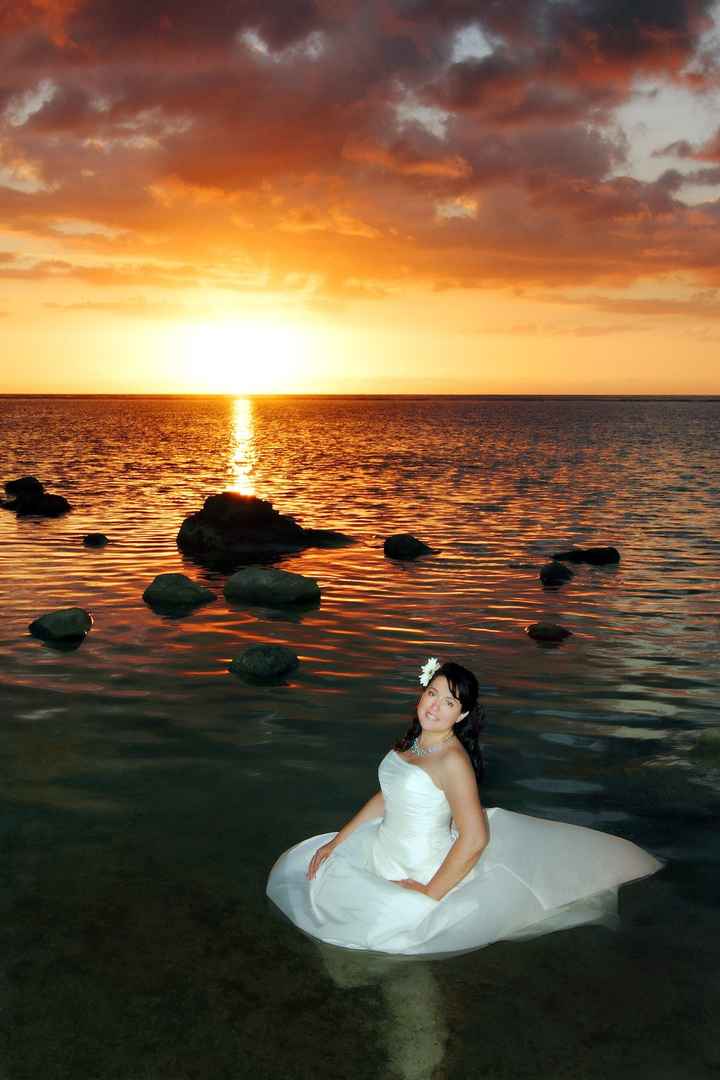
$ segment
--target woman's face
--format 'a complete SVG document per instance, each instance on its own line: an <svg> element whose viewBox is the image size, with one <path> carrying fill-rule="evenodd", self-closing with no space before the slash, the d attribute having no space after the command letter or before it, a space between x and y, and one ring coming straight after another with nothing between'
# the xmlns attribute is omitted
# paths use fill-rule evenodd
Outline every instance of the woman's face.
<svg viewBox="0 0 720 1080"><path fill-rule="evenodd" d="M423 730L434 732L444 732L451 728L463 715L461 703L453 694L444 675L437 675L431 681L420 697L417 708L417 716Z"/></svg>

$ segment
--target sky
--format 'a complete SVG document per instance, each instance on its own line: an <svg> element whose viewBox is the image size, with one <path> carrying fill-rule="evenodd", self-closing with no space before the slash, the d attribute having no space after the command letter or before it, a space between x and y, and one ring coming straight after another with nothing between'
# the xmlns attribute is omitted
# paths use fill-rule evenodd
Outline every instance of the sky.
<svg viewBox="0 0 720 1080"><path fill-rule="evenodd" d="M138 0L2 0L0 21L0 393L547 393L720 394L720 4L699 0Z"/></svg>

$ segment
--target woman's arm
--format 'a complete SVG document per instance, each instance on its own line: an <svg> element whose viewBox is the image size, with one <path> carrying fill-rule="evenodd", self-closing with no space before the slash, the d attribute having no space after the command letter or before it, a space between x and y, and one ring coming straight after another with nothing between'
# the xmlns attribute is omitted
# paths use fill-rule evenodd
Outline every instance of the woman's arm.
<svg viewBox="0 0 720 1080"><path fill-rule="evenodd" d="M378 791L341 829L333 840L322 846L316 851L308 866L307 876L311 881L315 876L319 867L345 839L362 824L378 817L382 817L384 813L384 799L382 791Z"/></svg>
<svg viewBox="0 0 720 1080"><path fill-rule="evenodd" d="M449 802L458 837L433 877L426 885L410 880L400 882L404 887L421 891L433 899L439 900L466 876L478 861L489 840L489 830L486 815L481 805L474 772L469 761L459 754L447 754L436 775Z"/></svg>

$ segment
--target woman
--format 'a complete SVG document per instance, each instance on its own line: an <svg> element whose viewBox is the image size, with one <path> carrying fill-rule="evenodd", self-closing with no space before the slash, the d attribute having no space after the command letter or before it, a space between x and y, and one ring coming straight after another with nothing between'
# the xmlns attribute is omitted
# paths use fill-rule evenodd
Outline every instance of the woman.
<svg viewBox="0 0 720 1080"><path fill-rule="evenodd" d="M482 776L476 676L459 665L430 658L421 670L420 681L424 687L411 728L379 765L380 789L338 833L310 838L287 851L272 868L266 893L299 928L321 940L349 948L406 954L441 954L477 948L501 938L532 936L584 922L606 920L615 908L619 884L657 872L661 865L655 858L628 841L590 829L534 818L497 808L484 812L477 789Z"/></svg>

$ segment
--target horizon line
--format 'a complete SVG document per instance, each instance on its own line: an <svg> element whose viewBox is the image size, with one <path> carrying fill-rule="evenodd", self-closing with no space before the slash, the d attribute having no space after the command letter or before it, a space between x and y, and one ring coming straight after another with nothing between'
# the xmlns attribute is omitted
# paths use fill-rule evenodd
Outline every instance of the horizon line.
<svg viewBox="0 0 720 1080"><path fill-rule="evenodd" d="M276 393L226 393L141 391L131 392L71 392L29 391L6 392L0 391L0 399L45 398L71 399L76 398L120 399L125 398L142 398L175 399L186 398L209 399L267 399L300 398L416 398L420 397L439 398L538 399L542 398L563 399L663 399L720 400L720 392L678 392L672 393L650 392L590 392L566 393L545 391L533 392L480 392L382 391L319 391Z"/></svg>

